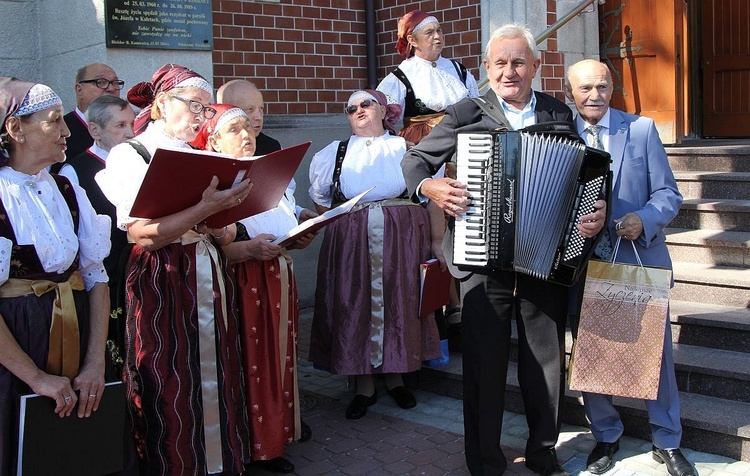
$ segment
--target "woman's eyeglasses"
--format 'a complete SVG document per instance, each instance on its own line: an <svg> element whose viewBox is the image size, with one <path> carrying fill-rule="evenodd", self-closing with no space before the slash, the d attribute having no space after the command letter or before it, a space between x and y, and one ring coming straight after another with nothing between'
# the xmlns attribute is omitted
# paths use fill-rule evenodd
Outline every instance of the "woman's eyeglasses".
<svg viewBox="0 0 750 476"><path fill-rule="evenodd" d="M373 100L369 99L365 99L359 105L349 105L344 108L344 112L348 115L352 115L358 110L358 106L364 109L371 106L373 103L377 104L377 102Z"/></svg>
<svg viewBox="0 0 750 476"><path fill-rule="evenodd" d="M181 97L176 95L172 95L172 97L181 101L188 105L189 111L194 114L202 114L206 119L210 119L214 117L217 112L214 108L207 106L202 105L200 102L194 100Z"/></svg>
<svg viewBox="0 0 750 476"><path fill-rule="evenodd" d="M99 78L95 79L82 80L78 83L88 83L95 84L97 88L103 89L107 89L111 85L114 89L118 90L122 89L125 83L123 80L113 80L111 81L104 78Z"/></svg>

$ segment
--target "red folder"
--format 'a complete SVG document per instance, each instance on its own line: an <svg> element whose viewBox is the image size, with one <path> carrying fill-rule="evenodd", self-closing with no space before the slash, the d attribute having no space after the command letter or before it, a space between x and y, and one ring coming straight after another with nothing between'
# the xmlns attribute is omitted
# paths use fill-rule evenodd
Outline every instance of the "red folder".
<svg viewBox="0 0 750 476"><path fill-rule="evenodd" d="M253 184L249 194L241 204L214 214L206 219L206 225L211 228L220 228L245 218L268 210L277 206L311 143L311 141L256 157L234 158L218 153L186 149L157 149L152 158L140 189L131 210L131 217L153 219L171 215L197 204L214 176L219 178L218 190L225 190L240 182L248 176Z"/></svg>
<svg viewBox="0 0 750 476"><path fill-rule="evenodd" d="M421 287L420 302L420 311L419 316L424 317L443 306L447 305L449 301L449 294L450 284L452 277L448 270L442 271L438 260L434 258L420 264Z"/></svg>

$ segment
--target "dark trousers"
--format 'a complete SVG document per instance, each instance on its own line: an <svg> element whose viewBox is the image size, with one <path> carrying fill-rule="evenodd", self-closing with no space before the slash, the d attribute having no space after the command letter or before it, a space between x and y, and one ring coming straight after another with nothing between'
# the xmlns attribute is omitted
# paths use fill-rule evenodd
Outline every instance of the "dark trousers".
<svg viewBox="0 0 750 476"><path fill-rule="evenodd" d="M511 318L516 317L518 332L518 375L529 431L525 453L527 462L535 467L547 467L557 463L554 449L560 430L559 412L564 394L564 337L568 298L568 288L510 272L495 272L490 274L473 274L461 282L462 305L463 399L465 438L465 453L468 467L472 475L499 475L506 469L507 463L500 446L508 364L511 346Z"/></svg>

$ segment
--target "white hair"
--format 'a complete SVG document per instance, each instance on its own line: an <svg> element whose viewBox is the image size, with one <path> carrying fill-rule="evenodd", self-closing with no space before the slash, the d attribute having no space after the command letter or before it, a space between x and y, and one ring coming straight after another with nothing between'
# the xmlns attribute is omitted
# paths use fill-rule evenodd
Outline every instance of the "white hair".
<svg viewBox="0 0 750 476"><path fill-rule="evenodd" d="M526 26L511 23L501 26L494 31L486 45L485 52L485 59L489 60L490 48L494 41L503 38L523 38L526 40L534 60L539 59L539 53L536 46L536 42L532 33Z"/></svg>

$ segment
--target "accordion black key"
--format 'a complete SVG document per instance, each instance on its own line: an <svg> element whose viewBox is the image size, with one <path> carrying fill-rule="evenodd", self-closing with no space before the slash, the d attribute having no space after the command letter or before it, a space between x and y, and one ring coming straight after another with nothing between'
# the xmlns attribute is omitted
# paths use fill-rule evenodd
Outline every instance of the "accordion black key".
<svg viewBox="0 0 750 476"><path fill-rule="evenodd" d="M608 201L610 188L610 157L608 153L585 146L582 142L565 137L516 131L494 132L458 133L456 154L457 180L465 184L472 200L469 209L454 225L453 265L517 271L541 279L569 286L575 282L590 253L593 239L582 238L575 227L580 217L594 211L593 203L603 195Z"/></svg>

